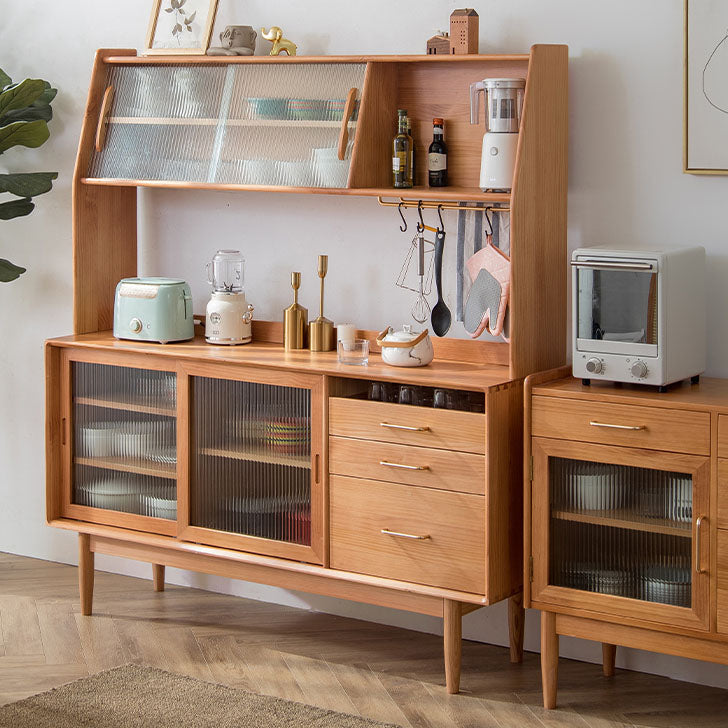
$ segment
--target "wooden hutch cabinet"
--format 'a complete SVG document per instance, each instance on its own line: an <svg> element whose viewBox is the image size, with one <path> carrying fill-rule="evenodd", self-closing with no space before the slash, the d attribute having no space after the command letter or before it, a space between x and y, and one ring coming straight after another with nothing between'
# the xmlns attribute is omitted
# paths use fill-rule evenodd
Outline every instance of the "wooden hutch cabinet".
<svg viewBox="0 0 728 728"><path fill-rule="evenodd" d="M682 384L663 394L646 387L594 383L589 387L569 376L567 368L530 376L526 380L526 469L529 474L525 488L526 605L542 610L542 669L545 707L556 707L558 634L602 641L605 675L613 674L617 644L728 664L728 601L725 584L728 523L725 497L728 448L728 382L703 378L699 384Z"/></svg>
<svg viewBox="0 0 728 728"><path fill-rule="evenodd" d="M97 52L74 178L74 335L47 341L47 515L50 525L79 532L82 614L92 613L94 553L112 554L153 563L156 589L163 590L165 565L443 617L447 690L459 690L461 617L470 611L510 597L511 659L520 660L522 649L522 445L523 377L563 363L565 353L567 90L567 48L535 45L529 54L502 56L139 58L130 50ZM433 190L420 185L407 193L412 199L474 201L508 206L511 214L511 262L510 343L435 340L435 362L419 370L384 366L370 331L373 353L366 368L340 365L335 353L284 352L279 322L254 322L252 344L236 347L210 347L202 339L165 345L116 340L111 333L116 282L137 274L137 188L141 186L378 196L391 195L390 147L397 107L407 107L423 140L433 115L448 118L451 187ZM513 192L484 195L477 187L481 130L469 124L468 87L473 80L518 75L527 81ZM441 387L459 393L457 408L446 410L370 399L372 386L416 385L428 394ZM318 98L323 110L318 118L279 113L267 89L282 95Z"/></svg>

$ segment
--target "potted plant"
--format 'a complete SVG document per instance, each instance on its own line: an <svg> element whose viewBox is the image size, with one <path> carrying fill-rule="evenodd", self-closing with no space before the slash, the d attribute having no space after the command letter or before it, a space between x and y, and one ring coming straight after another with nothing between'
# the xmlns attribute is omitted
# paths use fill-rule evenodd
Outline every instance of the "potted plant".
<svg viewBox="0 0 728 728"><path fill-rule="evenodd" d="M41 146L49 137L48 121L52 118L51 102L57 93L48 82L40 79L27 79L15 84L4 71L0 68L0 154L18 145L33 148ZM16 197L0 203L0 220L8 220L30 214L35 206L31 198L49 191L53 180L57 178L57 172L33 172L0 174L0 193L8 193ZM0 257L0 282L9 282L18 278L26 269Z"/></svg>

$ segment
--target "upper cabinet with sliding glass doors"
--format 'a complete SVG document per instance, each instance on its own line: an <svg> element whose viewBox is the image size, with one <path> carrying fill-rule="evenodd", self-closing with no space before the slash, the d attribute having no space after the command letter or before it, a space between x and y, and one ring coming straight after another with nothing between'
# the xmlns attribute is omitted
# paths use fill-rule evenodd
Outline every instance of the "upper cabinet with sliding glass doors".
<svg viewBox="0 0 728 728"><path fill-rule="evenodd" d="M323 376L221 366L188 364L183 367L186 376L181 377L180 392L189 403L189 417L180 423L181 437L191 445L184 462L189 465L180 494L180 538L192 541L314 563L323 563L323 445L324 409Z"/></svg>
<svg viewBox="0 0 728 728"><path fill-rule="evenodd" d="M710 466L708 457L537 437L533 439L532 525L533 573L533 601L704 630L709 628L709 504Z"/></svg>
<svg viewBox="0 0 728 728"><path fill-rule="evenodd" d="M177 433L177 378L174 366L149 358L114 358L115 364L106 363L107 359L84 351L65 350L61 362L62 474L58 501L61 515L78 520L111 525L175 536L177 529L178 442Z"/></svg>

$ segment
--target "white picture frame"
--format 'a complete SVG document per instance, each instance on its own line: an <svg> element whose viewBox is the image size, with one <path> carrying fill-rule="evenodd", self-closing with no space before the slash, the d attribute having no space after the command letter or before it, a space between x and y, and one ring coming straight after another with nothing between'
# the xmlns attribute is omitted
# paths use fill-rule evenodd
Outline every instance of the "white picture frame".
<svg viewBox="0 0 728 728"><path fill-rule="evenodd" d="M728 175L728 60L728 3L723 0L685 0L684 85L684 124L683 171L691 174Z"/></svg>
<svg viewBox="0 0 728 728"><path fill-rule="evenodd" d="M218 0L154 0L144 51L143 55L204 55L209 46Z"/></svg>

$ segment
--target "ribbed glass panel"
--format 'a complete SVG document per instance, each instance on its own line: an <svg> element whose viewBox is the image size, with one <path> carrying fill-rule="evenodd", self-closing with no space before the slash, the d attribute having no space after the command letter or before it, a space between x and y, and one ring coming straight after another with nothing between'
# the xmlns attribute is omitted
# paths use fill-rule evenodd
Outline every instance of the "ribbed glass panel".
<svg viewBox="0 0 728 728"><path fill-rule="evenodd" d="M688 474L560 458L549 458L549 475L551 486L551 583L559 586L686 607L691 605L692 501L692 477Z"/></svg>
<svg viewBox="0 0 728 728"><path fill-rule="evenodd" d="M309 390L304 389L195 377L193 384L194 417L191 498L191 525L281 541L310 545L311 512L310 471L311 416Z"/></svg>
<svg viewBox="0 0 728 728"><path fill-rule="evenodd" d="M254 64L209 67L187 66L114 67L108 81L116 90L104 150L93 155L88 176L102 178L234 184L333 187L346 187L356 122L349 123L349 142L343 162L336 155L345 99L351 88L362 89L365 64Z"/></svg>
<svg viewBox="0 0 728 728"><path fill-rule="evenodd" d="M176 520L176 377L174 373L135 369L91 363L75 362L73 368L74 465L72 503Z"/></svg>

